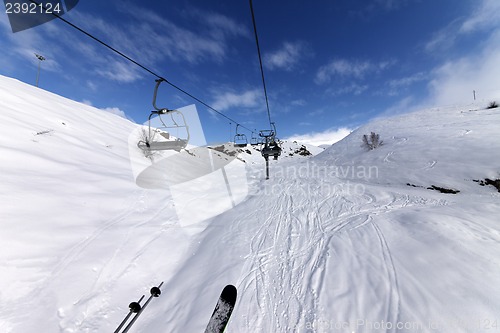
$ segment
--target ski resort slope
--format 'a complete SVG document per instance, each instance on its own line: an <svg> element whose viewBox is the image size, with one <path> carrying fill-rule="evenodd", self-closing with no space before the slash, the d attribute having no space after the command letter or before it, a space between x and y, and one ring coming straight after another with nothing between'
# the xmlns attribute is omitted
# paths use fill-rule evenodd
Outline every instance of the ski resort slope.
<svg viewBox="0 0 500 333"><path fill-rule="evenodd" d="M172 331L201 331L204 323L192 320L199 314L210 315L210 303L224 283L235 283L241 292L227 332L490 332L497 328L500 305L500 288L496 282L500 277L500 225L498 221L500 194L492 187L481 187L474 180L499 177L498 154L500 143L496 124L500 117L500 111L461 107L427 110L373 122L359 129L321 154L308 160L278 163L273 166L269 182L255 182L248 200L234 209L209 222L193 255L169 284L172 289L188 279L205 298L183 301L182 290L160 311L167 314L162 323ZM360 147L362 133L378 132L385 142L372 152ZM446 194L427 188L433 186L458 190L459 194ZM202 268L204 279L192 275L192 267ZM222 282L218 289L204 283L208 280ZM153 321L149 329L157 327Z"/></svg>
<svg viewBox="0 0 500 333"><path fill-rule="evenodd" d="M500 158L499 109L486 110L483 105L436 108L371 122L315 157L291 156L270 162L271 180L264 181L264 161L258 162L258 152L251 148L239 156L245 163L248 194L240 204L202 222L186 226L176 216L176 203L169 188L147 189L137 186L132 170L128 140L137 125L115 115L61 97L6 77L0 77L1 232L0 273L0 332L113 332L128 312L128 305L163 281L161 296L153 300L129 332L203 332L223 286L233 283L238 289L238 299L226 332L494 332L500 329L500 258L500 193L491 186L479 186L479 180L500 178ZM384 144L370 152L361 146L362 134L378 133ZM209 210L210 202L200 197L192 210ZM428 189L434 187L461 191L453 194Z"/></svg>
<svg viewBox="0 0 500 333"><path fill-rule="evenodd" d="M178 255L186 248L189 241L183 230L176 227L175 212L170 194L165 190L145 190L135 185L126 141L136 125L115 115L64 98L6 77L0 77L0 144L1 168L0 217L1 223L0 240L2 247L0 254L0 332L91 332L114 331L130 302L135 301L147 290L170 276L171 269L183 258Z"/></svg>

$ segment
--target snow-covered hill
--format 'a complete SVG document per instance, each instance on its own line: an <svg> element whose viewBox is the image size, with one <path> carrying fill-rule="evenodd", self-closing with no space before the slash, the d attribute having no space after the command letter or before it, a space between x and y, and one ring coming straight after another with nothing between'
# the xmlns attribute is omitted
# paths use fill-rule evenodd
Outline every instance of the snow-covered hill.
<svg viewBox="0 0 500 333"><path fill-rule="evenodd" d="M291 159L297 159L307 158L318 154L324 151L324 149L308 144L299 143L295 141L282 140L284 141L280 141L280 146L282 149L282 153L277 163L281 163L281 161L288 161ZM251 165L261 165L263 159L261 155L260 149L260 145L248 145L245 147L240 149L242 153L241 158L246 162Z"/></svg>
<svg viewBox="0 0 500 333"><path fill-rule="evenodd" d="M352 166L377 166L378 172L377 179L372 179L372 183L391 185L403 185L409 183L413 185L428 187L432 185L460 190L470 193L480 193L474 180L487 178L500 179L500 152L499 131L495 124L500 114L500 108L486 109L486 105L469 105L430 109L403 115L389 120L383 119L372 122L358 129L348 137L330 148L315 160L329 164L333 164L346 171ZM379 134L383 144L380 148L369 152L363 147L361 138L365 134L369 135L372 131ZM344 178L350 178L353 174L347 173Z"/></svg>
<svg viewBox="0 0 500 333"><path fill-rule="evenodd" d="M241 153L237 162L244 160L246 195L238 205L196 224L182 224L177 214L180 202L170 187L150 189L138 185L129 139L138 126L122 118L58 96L6 77L0 77L1 230L0 235L0 332L111 332L128 313L128 304L149 292L149 288L164 281L161 297L153 300L130 332L203 332L223 285L235 284L240 295L226 332L492 332L498 327L500 308L500 222L500 193L492 186L480 186L480 181L500 179L500 158L499 110L477 106L436 108L376 121L362 127L325 151L305 147L317 156L300 156L302 144L284 143L284 158L271 162L271 180L263 180L264 162L256 149ZM219 193L208 193L186 204L187 208L202 213L219 204ZM371 151L360 147L362 135L377 132L385 144ZM435 189L454 189L457 194L445 193Z"/></svg>

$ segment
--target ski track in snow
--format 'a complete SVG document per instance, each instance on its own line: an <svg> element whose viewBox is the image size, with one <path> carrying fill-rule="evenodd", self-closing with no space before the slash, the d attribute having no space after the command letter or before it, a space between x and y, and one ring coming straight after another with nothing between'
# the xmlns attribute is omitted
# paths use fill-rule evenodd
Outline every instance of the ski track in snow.
<svg viewBox="0 0 500 333"><path fill-rule="evenodd" d="M59 284L68 282L68 277L65 272L72 266L80 265L94 255L95 251L106 245L109 238L109 233L114 233L117 227L123 228L123 238L116 239L111 251L102 252L102 259L100 263L95 263L95 267L90 271L81 273L86 274L92 273L92 283L85 286L85 290L72 290L78 294L71 305L73 311L79 312L78 317L67 320L64 307L59 308L58 318L60 327L66 327L65 332L82 331L100 331L102 327L95 317L106 318L110 311L109 300L117 282L135 268L137 263L148 249L150 245L162 236L162 232L152 232L145 243L139 246L133 245L136 250L132 251L128 248L134 241L134 232L143 228L148 224L161 224L161 231L171 228L177 224L161 218L165 210L173 209L167 202L155 207L148 207L147 191L137 190L128 197L121 212L105 221L83 239L69 248L46 275L47 279L39 281L28 296L19 299L16 305L11 306L5 313L29 313L31 308L39 306L33 303L37 300L49 300L53 298L52 292ZM124 229L123 226L124 222L128 224ZM146 215L140 214L148 210ZM117 261L122 263L117 266ZM124 261L124 257L130 258Z"/></svg>
<svg viewBox="0 0 500 333"><path fill-rule="evenodd" d="M399 323L400 303L399 286L398 282L397 273L394 263L392 255L390 249L384 236L377 224L372 222L371 224L376 232L378 240L380 241L380 246L383 258L385 268L387 275L387 279L388 287L390 291L387 295L388 299L386 301L387 308L386 313L387 313L386 322L393 323Z"/></svg>
<svg viewBox="0 0 500 333"><path fill-rule="evenodd" d="M146 191L142 190L137 192L130 199L129 204L121 213L105 222L103 226L94 231L91 235L81 242L75 245L64 259L52 276L57 277L66 266L70 265L84 257L87 250L93 244L102 246L103 240L107 238L106 232L128 220L130 224L124 231L124 236L119 239L112 252L106 255L104 263L93 269L97 272L89 292L81 295L73 305L87 308L91 305L99 308L104 318L109 309L109 304L99 299L101 295L106 295L110 298L115 284L130 271L135 269L138 261L140 261L154 242L162 237L162 233L166 228L170 228L175 223L162 220L161 216L164 211L173 208L166 204L156 207L146 207L147 195ZM156 221L161 221L161 233L156 228L142 245L134 244L135 251L131 252L129 248L133 242L134 233L147 225ZM93 314L88 317L85 316L79 326L79 330L84 329L96 321ZM147 218L143 219L139 216L133 217L134 214L139 214L149 209ZM121 265L116 265L117 261L122 263L124 257L129 259Z"/></svg>
<svg viewBox="0 0 500 333"><path fill-rule="evenodd" d="M372 218L377 215L386 214L394 210L411 205L442 205L446 202L429 200L404 194L396 195L387 193L381 200L368 192L358 195L345 195L341 193L325 196L321 195L321 184L308 178L307 183L312 189L307 197L296 192L301 186L301 180L282 181L280 193L273 193L272 197L257 198L263 202L255 206L264 207L268 215L253 234L249 246L249 251L240 284L242 294L251 295L249 303L257 303L257 308L249 308L245 316L245 327L235 327L234 331L243 331L251 326L255 332L291 332L298 331L306 325L320 321L317 314L328 310L322 309L321 295L326 284L326 265L330 264L335 265L336 258L329 248L337 235L362 228L370 241L371 256L369 260L374 261L373 266L382 266L385 277L381 277L374 289L379 294L378 299L382 300L379 311L374 317L393 323L399 321L400 301L397 269L387 240L382 230ZM365 252L353 249L351 254L366 262ZM365 291L361 290L357 293L361 298ZM373 255L374 249L378 249L379 255ZM350 288L357 288L353 283Z"/></svg>

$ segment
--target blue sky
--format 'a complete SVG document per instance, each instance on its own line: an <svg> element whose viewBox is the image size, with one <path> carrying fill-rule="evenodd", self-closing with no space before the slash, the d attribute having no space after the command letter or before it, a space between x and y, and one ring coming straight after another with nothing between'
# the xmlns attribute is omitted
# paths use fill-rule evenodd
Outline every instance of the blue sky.
<svg viewBox="0 0 500 333"><path fill-rule="evenodd" d="M279 138L294 138L318 144L331 142L371 119L430 106L440 106L472 101L474 89L478 98L487 100L500 96L500 0L401 0L269 1L253 0L263 59L272 118L277 123ZM256 130L268 128L267 118L248 0L201 1L111 1L82 0L65 18L94 35L245 126ZM35 84L38 61L33 53L39 53L48 59L41 64L40 87L72 99L126 116L138 123L146 121L150 110L155 77L123 59L59 20L13 34L4 10L0 14L0 74ZM173 88L161 86L159 102L170 109L196 104L208 142L227 141L234 133L234 123L231 132L229 122Z"/></svg>

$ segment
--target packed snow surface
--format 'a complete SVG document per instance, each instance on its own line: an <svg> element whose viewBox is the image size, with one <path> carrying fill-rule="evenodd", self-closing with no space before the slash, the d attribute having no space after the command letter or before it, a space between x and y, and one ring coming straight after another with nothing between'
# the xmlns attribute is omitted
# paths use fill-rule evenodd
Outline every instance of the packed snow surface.
<svg viewBox="0 0 500 333"><path fill-rule="evenodd" d="M234 161L216 171L227 181L220 191L236 195L235 178L246 183L237 200L207 219L186 224L177 214L179 207L201 214L214 211L223 196L218 190L201 191L188 202L176 199L177 191L167 186L152 189L141 187L134 172L135 158L151 163L129 139L138 126L125 119L5 77L0 77L1 230L0 235L0 332L113 332L128 312L128 305L162 282L160 297L153 299L129 332L203 332L223 287L233 283L238 289L238 299L226 332L495 332L500 330L500 195L493 186L479 186L479 180L500 178L500 111L480 104L429 109L371 122L326 150L309 148L317 156L302 156L300 143L285 143L283 158L270 162L271 179L264 180L264 161L255 147L245 147ZM361 147L362 134L379 133L383 144L372 151ZM231 177L231 173L243 165L243 176ZM443 193L437 189L449 189L458 193Z"/></svg>

